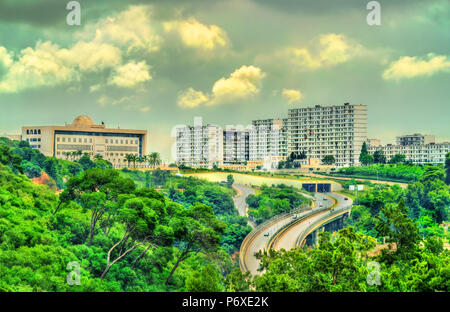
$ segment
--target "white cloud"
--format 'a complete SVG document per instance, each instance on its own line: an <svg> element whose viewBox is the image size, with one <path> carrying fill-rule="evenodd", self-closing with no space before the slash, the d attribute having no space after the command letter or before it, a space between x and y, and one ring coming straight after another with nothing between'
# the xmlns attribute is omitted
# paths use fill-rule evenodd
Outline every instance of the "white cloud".
<svg viewBox="0 0 450 312"><path fill-rule="evenodd" d="M193 88L189 88L179 94L177 102L179 107L186 108L193 108L205 103L208 102L209 99L207 95L203 94L203 92L194 90Z"/></svg>
<svg viewBox="0 0 450 312"><path fill-rule="evenodd" d="M7 68L8 67L13 63L12 54L13 53L9 53L5 47L1 46L0 47L0 66Z"/></svg>
<svg viewBox="0 0 450 312"><path fill-rule="evenodd" d="M288 102L288 104L292 104L292 103L301 101L301 100L303 97L303 95L300 90L292 89L283 89L282 91L282 95Z"/></svg>
<svg viewBox="0 0 450 312"><path fill-rule="evenodd" d="M138 6L132 6L127 10L121 12L116 15L105 18L96 23L88 25L84 31L78 34L78 38L85 40L101 43L110 43L116 45L127 47L127 52L137 48L151 52L159 50L162 39L156 32L152 26L150 18L151 14L151 10L149 6L143 5Z"/></svg>
<svg viewBox="0 0 450 312"><path fill-rule="evenodd" d="M43 43L38 42L35 48L28 47L20 52L19 59L9 64L7 72L0 83L0 93L17 92L27 88L33 88L43 86L48 86L61 84L76 79L75 70L69 65L59 56L60 50L57 45L47 41Z"/></svg>
<svg viewBox="0 0 450 312"><path fill-rule="evenodd" d="M214 83L211 94L205 94L201 91L197 91L191 88L182 92L178 98L178 106L186 108L192 108L204 104L208 106L212 106L237 100L247 99L259 93L261 86L261 80L267 75L258 67L245 65L234 71L228 78L221 78Z"/></svg>
<svg viewBox="0 0 450 312"><path fill-rule="evenodd" d="M20 52L15 59L4 47L0 47L0 93L6 93L19 92L23 90L44 87L49 87L77 83L92 77L97 80L90 88L91 92L98 91L107 84L120 87L131 88L141 83L152 79L148 66L145 61L131 60L131 54L127 53L135 49L153 52L158 50L161 39L155 32L150 23L150 6L131 6L129 9L95 23L88 25L76 35L77 41L67 48L62 48L58 45L49 41L37 43L35 47L27 47ZM80 86L71 85L67 87L73 89ZM125 65L124 58L128 61Z"/></svg>
<svg viewBox="0 0 450 312"><path fill-rule="evenodd" d="M183 42L187 46L194 47L206 50L211 50L228 45L229 41L228 37L225 31L216 25L206 25L199 22L194 18L191 18L186 20L165 22L163 25L167 32L176 31L180 36Z"/></svg>
<svg viewBox="0 0 450 312"><path fill-rule="evenodd" d="M442 55L437 55L430 53L424 58L420 58L416 56L411 57L407 56L402 57L395 61L390 64L388 68L384 71L382 76L384 80L392 80L409 79L414 78L420 76L430 76L436 73L441 72L450 72L450 61L449 57Z"/></svg>
<svg viewBox="0 0 450 312"><path fill-rule="evenodd" d="M115 74L110 78L109 84L115 85L120 87L131 88L135 86L140 83L150 80L152 77L150 74L149 67L144 60L138 63L133 62L128 63L119 67L115 69Z"/></svg>
<svg viewBox="0 0 450 312"><path fill-rule="evenodd" d="M231 73L230 78L222 78L214 83L212 90L213 99L207 104L212 105L219 104L224 102L231 101L238 99L245 99L260 93L261 81L266 75L259 67L251 66L245 66L245 65Z"/></svg>
<svg viewBox="0 0 450 312"><path fill-rule="evenodd" d="M367 53L363 46L344 36L346 35L330 33L328 34L323 34L313 40L312 44L307 47L289 46L277 51L274 55L266 56L260 56L264 60L271 62L273 62L275 58L283 62L286 60L297 67L302 69L311 70L315 70L320 68L333 66L347 62L357 56Z"/></svg>

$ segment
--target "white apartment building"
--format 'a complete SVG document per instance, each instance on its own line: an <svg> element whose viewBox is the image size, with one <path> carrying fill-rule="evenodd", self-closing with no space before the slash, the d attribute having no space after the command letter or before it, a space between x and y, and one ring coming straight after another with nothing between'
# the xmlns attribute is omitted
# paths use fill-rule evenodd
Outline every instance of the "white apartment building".
<svg viewBox="0 0 450 312"><path fill-rule="evenodd" d="M447 152L450 152L450 142L443 143L416 144L398 145L389 144L382 146L374 146L368 145L368 151L373 154L377 150L383 151L388 161L396 154L401 154L405 155L407 161L410 161L415 164L440 164L445 163L445 156Z"/></svg>
<svg viewBox="0 0 450 312"><path fill-rule="evenodd" d="M227 129L223 131L223 164L243 164L249 160L249 129L227 127Z"/></svg>
<svg viewBox="0 0 450 312"><path fill-rule="evenodd" d="M367 105L352 105L346 102L344 105L330 106L323 106L317 105L313 107L297 108L288 110L288 155L292 152L297 153L304 151L308 158L322 159L325 155L333 155L336 160L336 166L339 167L358 165L362 143L367 140Z"/></svg>
<svg viewBox="0 0 450 312"><path fill-rule="evenodd" d="M194 117L194 126L182 125L176 127L176 161L178 165L183 165L198 168L211 168L215 165L220 166L223 162L223 131L219 126L209 124L203 126L201 117Z"/></svg>
<svg viewBox="0 0 450 312"><path fill-rule="evenodd" d="M255 161L260 160L265 160L269 159L280 160L284 159L287 155L287 126L286 128L287 119L267 119L263 120L253 120L249 136L249 160Z"/></svg>

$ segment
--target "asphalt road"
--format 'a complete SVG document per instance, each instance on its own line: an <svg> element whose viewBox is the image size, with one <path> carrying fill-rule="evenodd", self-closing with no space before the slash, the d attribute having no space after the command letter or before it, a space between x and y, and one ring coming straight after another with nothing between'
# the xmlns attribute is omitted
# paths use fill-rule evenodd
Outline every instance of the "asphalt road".
<svg viewBox="0 0 450 312"><path fill-rule="evenodd" d="M259 260L255 258L254 254L260 250L264 250L270 238L282 227L288 223L292 221L292 216L288 216L278 220L267 227L259 231L248 244L247 253L243 255L247 268L253 276L261 273L256 270L259 268L260 262ZM316 206L313 210L320 208L320 203L323 203L324 207L328 207L332 205L332 201L328 198L321 194L317 193L315 194L316 202ZM301 217L306 214L311 212L309 210L304 212L297 214L297 218ZM267 236L263 235L267 232L270 234ZM325 197L328 200L324 200ZM300 232L298 232L297 238Z"/></svg>
<svg viewBox="0 0 450 312"><path fill-rule="evenodd" d="M276 240L273 244L272 249L279 250L283 249L288 250L294 248L297 240L300 234L304 232L310 224L313 224L325 215L330 214L329 210L310 216L302 222L299 222L288 228L279 235ZM338 209L353 205L352 204L352 201L349 197L346 201L344 196L335 193L331 193L332 194L328 194L337 200L337 204L334 209L338 210ZM330 202L330 200L327 201Z"/></svg>
<svg viewBox="0 0 450 312"><path fill-rule="evenodd" d="M238 193L236 197L233 198L235 206L236 207L238 211L240 216L246 216L246 212L247 206L245 199L247 198L247 196L255 193L254 189L251 188L243 185L237 184L232 185L237 189L238 189Z"/></svg>

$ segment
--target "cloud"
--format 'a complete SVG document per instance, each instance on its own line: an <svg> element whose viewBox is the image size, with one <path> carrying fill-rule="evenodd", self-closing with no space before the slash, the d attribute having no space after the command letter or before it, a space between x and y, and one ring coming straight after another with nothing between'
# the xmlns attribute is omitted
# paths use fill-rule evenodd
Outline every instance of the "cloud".
<svg viewBox="0 0 450 312"><path fill-rule="evenodd" d="M168 32L174 31L178 33L186 46L198 48L205 50L213 50L219 47L224 47L229 44L229 40L225 31L216 25L206 25L199 22L194 18L188 18L190 19L179 21L172 21L163 23L164 28Z"/></svg>
<svg viewBox="0 0 450 312"><path fill-rule="evenodd" d="M145 61L132 60L128 52L138 49L152 52L159 49L160 38L155 33L150 23L150 8L146 6L131 6L130 8L117 14L88 25L74 36L78 40L66 49L50 41L38 42L35 47L27 47L20 52L14 60L11 53L4 47L0 47L0 93L12 93L35 88L50 87L93 80L88 78L97 79L90 88L91 92L97 91L106 85L110 85L127 88L132 88L140 83L152 79L148 66ZM128 60L125 65L123 59ZM69 88L75 88L72 84Z"/></svg>
<svg viewBox="0 0 450 312"><path fill-rule="evenodd" d="M292 104L292 103L301 101L301 100L303 97L303 95L300 90L290 89L283 89L282 91L282 95L288 102L288 104Z"/></svg>
<svg viewBox="0 0 450 312"><path fill-rule="evenodd" d="M450 61L449 57L442 55L437 55L430 53L424 58L420 58L416 56L411 57L407 56L402 57L395 61L391 63L387 69L383 72L382 76L384 80L392 80L409 79L414 78L420 76L430 76L436 73L441 72L450 72Z"/></svg>
<svg viewBox="0 0 450 312"><path fill-rule="evenodd" d="M134 87L138 84L152 79L152 76L150 74L149 67L144 60L138 63L133 61L115 69L115 74L110 78L109 84L115 85L119 87L130 88Z"/></svg>
<svg viewBox="0 0 450 312"><path fill-rule="evenodd" d="M131 6L126 10L121 12L116 15L102 19L96 23L88 25L83 32L78 33L78 38L84 40L103 43L109 43L120 46L126 47L128 52L135 49L142 49L150 52L159 51L162 38L156 32L152 26L150 18L151 14L151 7L143 5Z"/></svg>
<svg viewBox="0 0 450 312"><path fill-rule="evenodd" d="M8 52L6 48L2 46L0 46L0 66L7 68L13 63L12 54Z"/></svg>
<svg viewBox="0 0 450 312"><path fill-rule="evenodd" d="M76 79L74 68L67 64L60 54L61 52L59 46L50 42L38 43L34 49L29 47L21 51L18 61L9 62L8 71L0 82L0 93L15 92L28 88L33 88L41 86L48 86L61 84Z"/></svg>
<svg viewBox="0 0 450 312"><path fill-rule="evenodd" d="M330 34L323 34L314 39L308 46L288 46L280 49L274 53L258 56L258 59L264 62L274 63L274 61L285 64L287 62L292 65L303 70L316 70L325 67L330 67L347 62L357 56L369 53L363 47L363 46L348 38L342 34L328 33Z"/></svg>
<svg viewBox="0 0 450 312"><path fill-rule="evenodd" d="M186 108L193 108L205 103L209 100L208 96L203 93L204 92L194 90L193 88L189 88L179 94L177 102L179 107Z"/></svg>
<svg viewBox="0 0 450 312"><path fill-rule="evenodd" d="M259 67L242 65L243 66L236 70L227 78L221 78L214 83L211 94L205 94L202 92L190 88L181 93L177 102L180 107L191 108L204 104L208 106L212 106L237 100L247 99L259 93L261 86L261 81L266 75Z"/></svg>

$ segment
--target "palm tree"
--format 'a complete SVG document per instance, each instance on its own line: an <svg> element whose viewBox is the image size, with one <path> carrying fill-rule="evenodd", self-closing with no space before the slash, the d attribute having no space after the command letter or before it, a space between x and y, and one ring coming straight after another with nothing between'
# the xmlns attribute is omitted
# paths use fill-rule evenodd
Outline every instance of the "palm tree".
<svg viewBox="0 0 450 312"><path fill-rule="evenodd" d="M135 155L131 155L131 160L133 163L133 168L136 169L136 162L138 159L139 158Z"/></svg>
<svg viewBox="0 0 450 312"><path fill-rule="evenodd" d="M132 154L131 154L126 154L124 160L127 161L128 165L129 168L130 165L131 160L132 162L133 156Z"/></svg>
<svg viewBox="0 0 450 312"><path fill-rule="evenodd" d="M70 157L71 153L72 152L64 152L63 154L65 155L66 159L67 161L69 157Z"/></svg>
<svg viewBox="0 0 450 312"><path fill-rule="evenodd" d="M137 157L137 161L140 165L140 168L142 168L142 164L145 160L144 161L144 157L140 156Z"/></svg>
<svg viewBox="0 0 450 312"><path fill-rule="evenodd" d="M161 161L159 153L155 152L152 153L148 155L149 163L150 164L152 168L154 168L161 163Z"/></svg>
<svg viewBox="0 0 450 312"><path fill-rule="evenodd" d="M79 148L76 152L76 155L78 156L78 160L82 155L83 153L82 152Z"/></svg>

